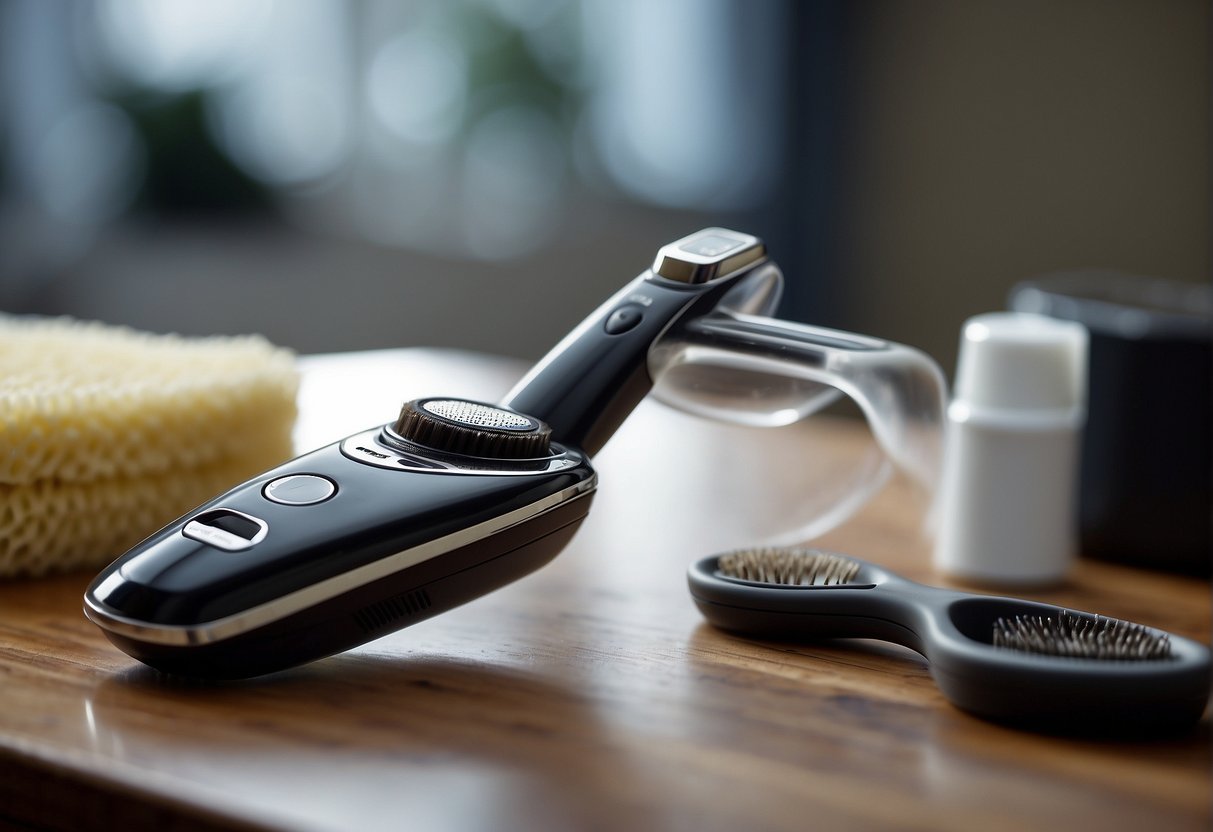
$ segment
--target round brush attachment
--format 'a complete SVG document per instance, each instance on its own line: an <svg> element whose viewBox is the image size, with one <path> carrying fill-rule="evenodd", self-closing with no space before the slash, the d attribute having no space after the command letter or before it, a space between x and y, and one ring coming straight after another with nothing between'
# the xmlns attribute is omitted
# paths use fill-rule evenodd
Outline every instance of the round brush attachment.
<svg viewBox="0 0 1213 832"><path fill-rule="evenodd" d="M789 586L824 586L848 584L855 580L860 570L860 564L848 558L819 550L778 547L765 547L741 550L722 555L718 559L717 572L722 577L757 583L765 583Z"/></svg>
<svg viewBox="0 0 1213 832"><path fill-rule="evenodd" d="M999 618L993 623L993 646L1042 655L1124 661L1146 661L1172 658L1170 635L1131 622L1099 616L1079 616L1064 610L1055 616L1023 615Z"/></svg>
<svg viewBox="0 0 1213 832"><path fill-rule="evenodd" d="M402 439L444 453L499 459L530 459L549 455L551 429L542 421L515 411L479 402L446 398L428 398L406 402L391 430Z"/></svg>

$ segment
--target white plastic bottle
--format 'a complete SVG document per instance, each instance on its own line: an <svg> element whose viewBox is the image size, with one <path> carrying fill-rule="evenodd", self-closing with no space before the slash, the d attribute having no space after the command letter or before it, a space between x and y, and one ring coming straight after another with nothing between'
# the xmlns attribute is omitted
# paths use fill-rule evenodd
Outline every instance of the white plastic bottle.
<svg viewBox="0 0 1213 832"><path fill-rule="evenodd" d="M990 585L1018 586L1054 584L1066 578L1076 551L1077 463L1086 403L1087 333L1082 325L1024 313L991 313L968 319L963 329L954 396L949 411L935 564L942 572Z"/></svg>

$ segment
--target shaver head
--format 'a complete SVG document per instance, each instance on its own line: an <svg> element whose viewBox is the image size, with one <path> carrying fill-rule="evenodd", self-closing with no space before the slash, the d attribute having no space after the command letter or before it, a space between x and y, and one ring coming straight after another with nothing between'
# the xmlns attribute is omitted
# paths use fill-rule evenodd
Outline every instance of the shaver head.
<svg viewBox="0 0 1213 832"><path fill-rule="evenodd" d="M481 402L447 398L428 398L409 401L404 404L397 419L386 434L400 442L419 446L441 454L465 455L493 459L538 459L549 455L551 430L545 423L531 416Z"/></svg>

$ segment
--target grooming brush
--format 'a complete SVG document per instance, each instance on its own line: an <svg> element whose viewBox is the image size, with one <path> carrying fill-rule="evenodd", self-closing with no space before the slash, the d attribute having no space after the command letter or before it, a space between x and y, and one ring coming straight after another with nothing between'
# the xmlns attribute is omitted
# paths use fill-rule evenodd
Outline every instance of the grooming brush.
<svg viewBox="0 0 1213 832"><path fill-rule="evenodd" d="M704 558L691 566L687 579L696 605L712 624L731 632L770 639L871 638L901 644L925 656L941 692L958 707L996 721L1130 730L1183 725L1200 719L1210 693L1210 651L1202 644L1145 626L1026 600L979 595L925 586L900 577L874 564L842 555L807 549L760 548Z"/></svg>

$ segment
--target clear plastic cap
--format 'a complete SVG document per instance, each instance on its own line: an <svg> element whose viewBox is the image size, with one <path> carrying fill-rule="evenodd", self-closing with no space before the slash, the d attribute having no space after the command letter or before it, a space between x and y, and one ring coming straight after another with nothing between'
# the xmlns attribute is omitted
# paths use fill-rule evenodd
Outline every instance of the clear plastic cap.
<svg viewBox="0 0 1213 832"><path fill-rule="evenodd" d="M941 473L947 383L937 363L919 350L866 336L783 321L724 307L673 329L655 344L649 354L649 370L655 382L654 395L661 401L680 410L734 424L769 427L787 425L810 416L844 395L853 400L864 414L885 464L873 464L871 457L857 460L854 472L817 481L805 498L805 515L781 522L767 537L773 541L809 540L836 527L877 493L888 478L890 464L920 486L926 503L924 528L932 527L934 498Z"/></svg>

